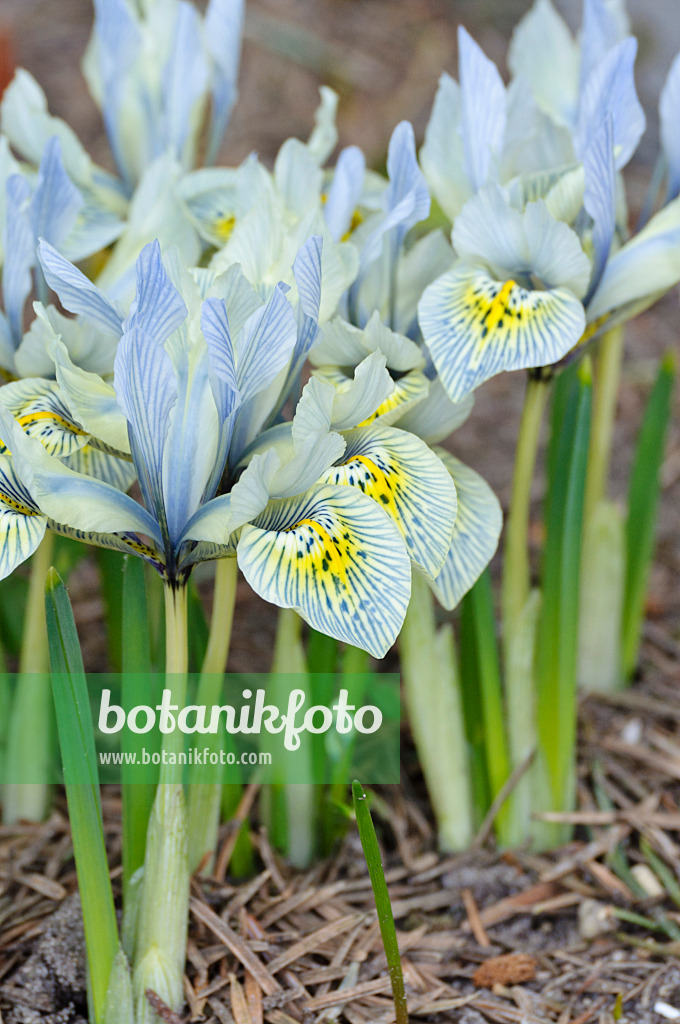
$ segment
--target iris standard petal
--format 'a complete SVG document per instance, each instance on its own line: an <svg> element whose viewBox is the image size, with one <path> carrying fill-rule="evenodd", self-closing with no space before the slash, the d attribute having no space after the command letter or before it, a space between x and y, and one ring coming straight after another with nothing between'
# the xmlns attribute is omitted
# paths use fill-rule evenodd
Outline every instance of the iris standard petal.
<svg viewBox="0 0 680 1024"><path fill-rule="evenodd" d="M272 501L262 515L244 528L238 545L239 565L252 588L265 599L282 607L293 607L317 630L369 651L374 657L381 658L395 641L403 622L410 594L410 563L397 528L376 503L353 488L325 485L297 499Z"/></svg>
<svg viewBox="0 0 680 1024"><path fill-rule="evenodd" d="M459 70L462 122L460 131L463 141L467 174L473 190L477 191L488 180L494 158L498 156L502 147L506 124L506 96L503 81L494 63L486 57L482 50L463 27L459 25L458 34Z"/></svg>
<svg viewBox="0 0 680 1024"><path fill-rule="evenodd" d="M666 198L667 202L675 198L680 192L680 132L677 127L680 122L680 54L678 54L672 64L660 97L659 108L661 143L668 176Z"/></svg>
<svg viewBox="0 0 680 1024"><path fill-rule="evenodd" d="M599 129L594 136L584 158L585 182L584 205L587 212L593 220L593 231L592 238L594 254L593 270L585 305L595 291L599 282L609 255L616 227L616 176L613 143L613 125L611 115L607 114Z"/></svg>
<svg viewBox="0 0 680 1024"><path fill-rule="evenodd" d="M577 155L582 159L607 112L611 113L613 125L613 141L617 171L625 167L633 154L645 129L645 116L636 94L633 67L637 51L637 41L630 36L610 50L591 74L582 92L574 138Z"/></svg>
<svg viewBox="0 0 680 1024"><path fill-rule="evenodd" d="M122 318L115 306L87 277L45 240L41 239L38 244L38 255L47 283L58 296L64 308L75 314L81 315L88 321L107 333L119 337L122 332Z"/></svg>

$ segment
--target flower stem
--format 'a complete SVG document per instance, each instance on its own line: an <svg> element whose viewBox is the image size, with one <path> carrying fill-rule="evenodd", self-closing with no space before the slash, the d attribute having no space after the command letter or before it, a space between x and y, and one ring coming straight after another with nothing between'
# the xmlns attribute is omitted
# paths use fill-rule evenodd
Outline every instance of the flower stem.
<svg viewBox="0 0 680 1024"><path fill-rule="evenodd" d="M237 559L233 557L218 560L216 565L213 604L209 639L202 666L197 696L197 705L211 706L219 703L223 684L223 676L228 656L233 620L238 572ZM209 765L198 765L192 767L188 800L189 828L189 860L192 871L198 867L208 851L212 854L205 867L209 871L213 861L212 855L216 846L219 824L222 784L214 781L214 768ZM214 734L205 736L207 746L216 752L224 746L224 737Z"/></svg>
<svg viewBox="0 0 680 1024"><path fill-rule="evenodd" d="M550 386L547 381L529 377L521 419L515 458L511 503L506 524L502 590L503 632L506 639L510 636L529 596L530 580L528 549L528 533L531 493L542 421Z"/></svg>
<svg viewBox="0 0 680 1024"><path fill-rule="evenodd" d="M49 674L49 659L44 602L45 580L52 561L54 534L48 530L32 558L29 587L25 609L18 678L12 708L7 740L6 765L13 765L13 773L18 779L34 777L47 780L52 744L52 701ZM28 784L9 784L4 787L3 820L7 825L22 819L36 822L45 819L49 798L49 787L45 781ZM41 759L43 764L37 765L37 759Z"/></svg>

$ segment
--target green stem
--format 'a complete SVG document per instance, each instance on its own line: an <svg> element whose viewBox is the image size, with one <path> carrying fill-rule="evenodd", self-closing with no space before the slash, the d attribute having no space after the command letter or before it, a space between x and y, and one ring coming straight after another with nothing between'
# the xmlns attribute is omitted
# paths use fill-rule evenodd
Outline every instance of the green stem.
<svg viewBox="0 0 680 1024"><path fill-rule="evenodd" d="M462 850L468 846L473 836L470 778L467 745L458 675L452 633L437 635L433 598L425 577L413 572L411 598L399 641L405 702L413 736L437 823L440 843L444 850Z"/></svg>
<svg viewBox="0 0 680 1024"><path fill-rule="evenodd" d="M183 1004L183 979L188 926L189 884L187 818L182 783L182 765L162 763L160 773L160 780L149 823L133 977L137 1019L143 1022L150 1018L145 992L150 987L176 1012ZM165 584L166 640L166 688L172 689L172 703L181 709L186 701L188 658L188 630L187 626L188 596L186 586L176 587ZM163 756L177 754L182 750L182 735L176 730L164 736Z"/></svg>
<svg viewBox="0 0 680 1024"><path fill-rule="evenodd" d="M51 564L54 545L54 534L48 530L32 558L29 587L25 609L19 669L8 732L6 761L16 778L23 779L34 777L45 780L49 777L53 729L52 701L49 674L49 659L44 600L46 575ZM49 787L44 780L34 783L11 783L4 786L3 803L3 820L7 825L22 819L35 822L44 820L48 809Z"/></svg>
<svg viewBox="0 0 680 1024"><path fill-rule="evenodd" d="M530 589L530 575L528 545L528 535L532 481L533 481L542 421L550 386L547 381L530 377L528 381L520 425L515 458L511 502L506 524L502 589L503 635L507 639L511 634L528 598Z"/></svg>
<svg viewBox="0 0 680 1024"><path fill-rule="evenodd" d="M395 1008L396 1024L408 1024L408 1010L399 950L393 914L376 835L366 799L366 795L359 781L353 781L352 786L355 813L361 842L364 853L375 900L379 926L388 966Z"/></svg>
<svg viewBox="0 0 680 1024"><path fill-rule="evenodd" d="M238 575L238 567L236 557L219 559L216 566L212 614L209 639L204 658L198 687L197 702L199 706L212 706L219 703L222 690L231 637ZM218 835L222 785L214 781L214 768L208 764L192 767L188 803L189 827L189 862L192 870L196 870L208 851L212 854L205 867L208 872L211 868ZM224 747L224 737L216 735L207 735L205 745L216 752Z"/></svg>
<svg viewBox="0 0 680 1024"><path fill-rule="evenodd" d="M605 497L611 456L616 409L620 382L624 337L624 329L621 325L606 333L601 340L596 365L592 420L584 505L584 523L589 522L599 501Z"/></svg>

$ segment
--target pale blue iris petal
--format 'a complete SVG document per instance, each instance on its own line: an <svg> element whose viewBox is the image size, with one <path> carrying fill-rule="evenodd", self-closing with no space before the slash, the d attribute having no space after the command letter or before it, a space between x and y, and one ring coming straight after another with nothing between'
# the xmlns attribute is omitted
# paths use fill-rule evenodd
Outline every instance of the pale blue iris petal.
<svg viewBox="0 0 680 1024"><path fill-rule="evenodd" d="M401 217L397 226L395 245L400 245L405 235L412 226L428 216L430 209L429 189L417 161L413 128L409 122L404 121L397 125L392 134L388 148L387 169L389 181L385 196L386 210L393 213L403 206L404 210L410 208L410 212ZM410 197L410 203L406 203L407 197Z"/></svg>
<svg viewBox="0 0 680 1024"><path fill-rule="evenodd" d="M237 363L237 383L244 402L266 388L289 361L297 339L297 327L294 314L282 288L277 286L266 306L250 316L235 342Z"/></svg>
<svg viewBox="0 0 680 1024"><path fill-rule="evenodd" d="M79 270L46 241L41 239L38 245L38 255L47 283L58 296L64 308L73 313L82 315L85 319L105 332L119 336L122 332L122 318L113 303Z"/></svg>
<svg viewBox="0 0 680 1024"><path fill-rule="evenodd" d="M220 424L216 405L212 396L207 347L200 342L188 348L178 351L173 360L177 391L177 396L169 415L169 427L164 445L162 478L165 510L170 538L176 543L184 528L199 506L210 481L217 458L220 439Z"/></svg>
<svg viewBox="0 0 680 1024"><path fill-rule="evenodd" d="M648 298L648 304L680 281L680 198L676 198L654 216L642 230L635 235L608 260L598 288L588 306L588 321L591 323L608 312Z"/></svg>
<svg viewBox="0 0 680 1024"><path fill-rule="evenodd" d="M266 600L283 607L294 607L315 629L369 651L375 657L383 657L400 632L410 594L410 564L397 528L376 503L351 487L322 486L300 498L273 501L255 523L244 527L238 546L238 560L245 577L256 592Z"/></svg>
<svg viewBox="0 0 680 1024"><path fill-rule="evenodd" d="M153 508L159 521L164 520L162 475L164 449L170 424L170 412L177 399L178 387L171 359L161 344L148 333L137 328L124 333L119 344L114 365L114 385L119 404L127 418L131 449L143 495L149 508Z"/></svg>
<svg viewBox="0 0 680 1024"><path fill-rule="evenodd" d="M355 146L349 146L342 150L338 157L332 181L324 208L325 219L332 237L337 242L349 231L354 213L362 196L366 167L365 158L361 150Z"/></svg>
<svg viewBox="0 0 680 1024"><path fill-rule="evenodd" d="M298 291L299 302L296 313L297 335L295 344L288 368L277 399L267 421L271 422L279 413L296 383L305 361L319 334L319 312L321 301L321 285L322 281L321 262L323 243L321 236L314 235L300 248L293 265L293 272Z"/></svg>
<svg viewBox="0 0 680 1024"><path fill-rule="evenodd" d="M73 228L61 244L60 249L64 256L73 262L78 262L106 248L120 237L125 230L126 224L114 213L102 207L99 200L83 189L82 192L84 203Z"/></svg>
<svg viewBox="0 0 680 1024"><path fill-rule="evenodd" d="M206 45L214 63L212 94L212 115L206 164L211 164L215 160L229 116L237 95L237 81L240 57L242 30L244 11L244 0L210 0L206 13L204 26Z"/></svg>
<svg viewBox="0 0 680 1024"><path fill-rule="evenodd" d="M467 171L472 188L476 191L488 180L493 157L499 153L502 146L506 122L506 100L503 82L495 64L487 58L481 49L461 25L458 31L459 65L459 76L461 89L462 131Z"/></svg>
<svg viewBox="0 0 680 1024"><path fill-rule="evenodd" d="M502 512L498 500L491 489L481 476L446 451L437 448L437 453L454 480L458 501L458 510L449 551L441 571L430 585L441 604L448 610L452 610L477 580L490 561L497 547L502 525Z"/></svg>
<svg viewBox="0 0 680 1024"><path fill-rule="evenodd" d="M84 204L82 196L65 171L61 155L61 141L55 136L47 143L40 165L31 205L31 217L34 239L44 238L51 244L57 247L68 237Z"/></svg>
<svg viewBox="0 0 680 1024"><path fill-rule="evenodd" d="M500 274L516 272L517 268L526 264L528 256L521 212L511 207L502 189L497 184L488 184L466 203L456 220L452 235L452 241L457 254L467 261L482 261Z"/></svg>
<svg viewBox="0 0 680 1024"><path fill-rule="evenodd" d="M14 367L14 343L8 319L2 310L0 310L0 367L13 373Z"/></svg>
<svg viewBox="0 0 680 1024"><path fill-rule="evenodd" d="M611 115L608 112L599 130L595 134L584 156L585 183L584 202L585 209L593 220L593 236L594 264L589 290L585 304L597 288L610 252L616 225L616 176L613 145L613 128Z"/></svg>
<svg viewBox="0 0 680 1024"><path fill-rule="evenodd" d="M179 0L171 52L163 72L162 82L163 102L163 126L166 146L171 148L178 160L182 161L186 144L190 136L196 104L200 101L208 83L208 69L202 46L199 15L195 7L184 0Z"/></svg>
<svg viewBox="0 0 680 1024"><path fill-rule="evenodd" d="M19 175L11 175L7 181L6 189L7 199L6 222L3 241L4 253L11 253L11 258L5 259L2 270L2 285L5 308L14 348L18 347L23 334L23 315L25 303L32 286L31 269L35 260L35 242L29 218L28 207L30 199L30 187L26 179Z"/></svg>
<svg viewBox="0 0 680 1024"><path fill-rule="evenodd" d="M122 492L129 490L136 478L136 471L131 463L87 445L63 459L63 464L77 472L97 479L109 484Z"/></svg>
<svg viewBox="0 0 680 1024"><path fill-rule="evenodd" d="M203 304L201 314L201 328L206 341L212 374L211 379L212 392L222 423L234 409L238 398L235 361L225 302L217 299L207 299Z"/></svg>
<svg viewBox="0 0 680 1024"><path fill-rule="evenodd" d="M141 35L125 0L94 0L95 16L94 30L98 41L97 56L102 83L103 116L108 138L118 169L130 188L133 183L133 171L127 165L125 157L125 146L122 134L122 110L126 85L132 68L138 56L141 45Z"/></svg>
<svg viewBox="0 0 680 1024"><path fill-rule="evenodd" d="M636 94L634 78L634 63L637 51L637 41L632 37L623 40L607 54L590 76L582 94L575 136L576 153L583 158L606 113L611 112L613 123L613 142L617 170L621 170L628 162L636 149L645 127L645 116Z"/></svg>
<svg viewBox="0 0 680 1024"><path fill-rule="evenodd" d="M673 62L661 94L659 106L661 142L668 175L666 202L674 199L680 192L680 53Z"/></svg>
<svg viewBox="0 0 680 1024"><path fill-rule="evenodd" d="M137 292L128 317L123 326L126 331L138 330L149 333L158 344L164 342L170 335L187 317L187 309L182 298L172 283L163 265L160 246L157 240L146 245L137 259L136 268Z"/></svg>
<svg viewBox="0 0 680 1024"><path fill-rule="evenodd" d="M209 501L198 510L187 525L182 536L183 541L189 539L223 545L228 543L233 532L260 514L269 502L269 488L273 477L279 466L279 459L274 451L269 450L254 456L228 494L221 495Z"/></svg>
<svg viewBox="0 0 680 1024"><path fill-rule="evenodd" d="M581 56L580 79L580 88L583 90L591 74L606 55L622 38L626 33L617 19L610 3L605 0L584 0L582 27L580 45Z"/></svg>
<svg viewBox="0 0 680 1024"><path fill-rule="evenodd" d="M345 441L337 432L312 434L299 443L286 445L284 437L280 437L275 449L283 463L273 476L269 486L271 498L286 498L301 494L316 484L329 469L335 461L342 457L345 450Z"/></svg>

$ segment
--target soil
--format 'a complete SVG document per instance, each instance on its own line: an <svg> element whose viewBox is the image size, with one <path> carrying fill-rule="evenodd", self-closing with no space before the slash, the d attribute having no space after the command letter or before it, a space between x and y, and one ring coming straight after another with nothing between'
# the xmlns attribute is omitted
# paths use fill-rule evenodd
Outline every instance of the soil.
<svg viewBox="0 0 680 1024"><path fill-rule="evenodd" d="M680 869L680 425L674 417L664 467L657 549L650 585L641 674L633 690L612 698L590 697L581 704L577 838L566 848L539 859L523 851L501 856L484 847L460 858L439 858L419 779L405 778L403 787L381 793L386 811L379 824L402 949L412 1016L478 1024L488 1021L659 1024L658 1002L680 1007L679 911L671 896L645 897L615 873L622 854L630 866L647 860L645 841L677 881ZM308 134L321 80L340 91L340 143L357 142L376 166L383 162L391 128L406 116L422 135L440 69L455 71L455 25L461 20L501 64L511 26L530 4L523 0L253 0L248 11L239 102L224 146L223 159L236 163L254 149L270 161L284 136ZM350 834L334 857L306 875L293 872L276 858L253 821L261 874L241 887L223 875L195 883L186 985L189 1019L246 1024L339 1020L354 1024L393 1018L371 897L356 837ZM65 807L61 796L47 825L0 829L0 1023L76 1024L86 1018L81 930ZM3 0L0 20L10 29L14 60L30 69L47 91L53 112L68 117L98 162L110 163L99 116L86 92L78 64L90 30L90 0ZM624 499L635 436L657 360L666 349L677 346L677 292L629 325L611 473L610 496ZM474 414L451 441L451 450L487 477L507 510L513 453L524 387L521 375L502 375L479 390ZM641 42L639 84L652 126L629 173L631 206L639 206L655 151L654 98L680 42L676 0L630 0L628 6ZM273 646L275 611L240 583L229 670L266 671ZM74 573L70 586L87 667L95 672L109 666L97 561L87 558ZM103 797L113 876L119 874L119 798L113 790ZM597 762L596 782L612 802L611 812L597 811L593 765ZM534 536L539 543L540 478L536 479ZM578 0L557 4L575 25ZM209 603L210 579L202 578L199 587ZM648 925L634 924L629 914L641 915Z"/></svg>

